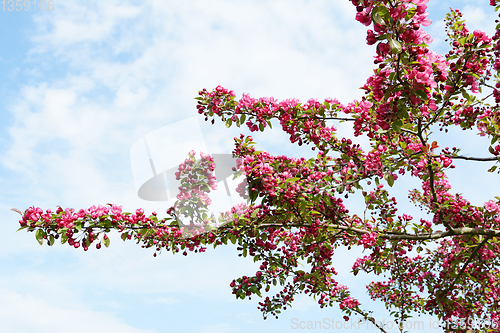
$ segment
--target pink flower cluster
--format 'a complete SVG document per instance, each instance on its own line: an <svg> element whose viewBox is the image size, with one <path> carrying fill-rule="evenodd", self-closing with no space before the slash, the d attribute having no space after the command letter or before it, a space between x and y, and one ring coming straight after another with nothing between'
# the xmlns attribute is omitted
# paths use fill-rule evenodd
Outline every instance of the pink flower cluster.
<svg viewBox="0 0 500 333"><path fill-rule="evenodd" d="M360 305L359 301L351 297L347 297L341 301L339 305L340 309L342 309L345 307L351 308L351 309L359 305Z"/></svg>
<svg viewBox="0 0 500 333"><path fill-rule="evenodd" d="M372 233L364 234L362 237L360 241L360 244L364 246L365 250L367 248L370 248L376 243L378 234L374 232L370 232Z"/></svg>
<svg viewBox="0 0 500 333"><path fill-rule="evenodd" d="M215 164L212 157L202 152L200 154L201 160L197 162L195 158L196 152L190 150L189 157L184 162L179 165L178 172L175 173L177 181L182 179L183 186L179 187L180 192L176 198L182 202L180 208L187 204L182 201L187 200L194 199L202 205L207 206L211 204L211 200L207 194L210 189L215 190L217 189L217 183L216 178L213 172L215 169Z"/></svg>

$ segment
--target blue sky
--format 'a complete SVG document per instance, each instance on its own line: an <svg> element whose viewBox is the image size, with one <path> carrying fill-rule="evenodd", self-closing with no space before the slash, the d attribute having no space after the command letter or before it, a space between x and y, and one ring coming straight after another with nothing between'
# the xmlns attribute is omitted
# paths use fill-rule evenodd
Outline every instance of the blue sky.
<svg viewBox="0 0 500 333"><path fill-rule="evenodd" d="M233 332L295 332L292 322L332 319L342 321L339 308L320 309L311 298L301 297L278 319L263 320L257 308L258 298L243 301L233 298L229 284L233 278L254 273L257 267L252 261L238 258L236 250L230 246L184 257L164 253L158 257L131 242L122 242L116 234L112 235L110 248L85 252L57 244L53 247L39 246L32 233L17 232L19 216L9 208L25 209L33 205L54 210L56 206L82 208L110 202L120 204L129 212L141 207L148 213L154 211L165 217L166 203L142 201L137 195L131 168L130 149L135 142L153 131L177 121L197 115L195 99L199 90L221 85L241 94L301 99L335 97L344 102L361 98L361 87L373 68L372 58L374 49L365 44L366 28L354 20L355 9L348 0L229 1L219 0L191 1L55 1L54 11L0 12L0 184L0 224L0 331L5 332L121 332L131 333L164 332L220 333ZM434 38L433 48L443 54L446 50L442 20L449 7L462 8L470 30L481 29L492 35L495 16L487 1L431 1L429 5L430 18L435 22L427 29ZM481 204L497 195L498 175L484 176L485 165L457 164L457 169L450 177L452 186L475 204ZM351 287L352 292L381 318L390 319L382 306L367 299L364 285L372 279L361 274L356 282L348 273L359 251L338 252L336 262L340 282ZM205 143L212 153L230 153L239 131L220 124L210 125L199 120ZM287 136L275 130L254 135L261 149L279 155L311 156L310 152L288 144ZM481 138L456 132L457 136L447 139L450 145L464 147L464 154L487 156ZM410 183L396 182L395 190L404 206ZM340 125L340 134L349 136L349 128Z"/></svg>

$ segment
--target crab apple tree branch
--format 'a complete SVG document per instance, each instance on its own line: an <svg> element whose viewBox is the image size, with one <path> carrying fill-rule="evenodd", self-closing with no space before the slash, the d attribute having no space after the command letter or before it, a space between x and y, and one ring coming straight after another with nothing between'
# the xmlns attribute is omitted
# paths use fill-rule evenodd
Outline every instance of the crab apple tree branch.
<svg viewBox="0 0 500 333"><path fill-rule="evenodd" d="M246 126L251 131L268 131L276 122L289 137L291 144L309 145L318 155L311 159L276 156L257 150L252 136L235 137L233 155L237 160L236 174L246 176L237 191L248 200L217 217L209 216L210 192L216 185L213 158L191 151L176 175L182 184L177 203L167 211L168 217L159 220L155 211L147 217L141 208L134 213L122 212L121 206L113 204L78 210L58 208L55 212L34 207L21 212L20 228L34 233L40 244L53 245L56 240L86 250L93 244L98 248L110 245L109 231L118 230L123 240L134 240L143 247L175 253L202 252L209 246L235 244L241 257L251 256L261 267L251 276L242 276L229 283L236 298L262 297L259 307L264 316L277 316L293 304L295 295L302 293L313 296L321 308L337 305L348 320L350 315L359 315L375 324L381 332L387 332L350 292L348 287L337 282L333 258L338 247L361 247L369 253L353 262L351 273L355 276L361 271L387 278L381 282L372 281L366 288L371 298L383 302L400 326L414 313L435 315L442 321L445 331L466 332L445 324L455 320L477 319L499 324L500 302L500 197L495 197L477 207L461 194L453 192L447 175L455 160L478 161L494 164L486 172L495 173L500 159L500 91L500 24L492 37L479 30L469 32L459 10L453 8L444 20L451 51L443 56L429 49L431 38L423 28L429 25L426 0L349 0L356 8L355 20L367 27L366 44L376 46L373 73L362 87L364 95L345 105L335 98L311 99L304 103L295 99L277 100L272 97L255 98L245 93L239 100L233 91L220 86L199 92L197 110L212 125L218 118L228 126ZM474 129L489 140L482 157L463 156L458 147L440 147L432 132L438 130L447 136L450 125L466 130ZM398 212L398 201L389 192L403 174L419 181L421 187L408 190L410 200L425 212L420 218ZM337 126L341 122L352 124L353 135L369 138L370 148L366 151L350 139L337 136ZM345 204L350 194L362 193L366 212L363 217L350 213ZM500 5L493 0L489 4L498 11ZM484 89L488 97L479 98Z"/></svg>

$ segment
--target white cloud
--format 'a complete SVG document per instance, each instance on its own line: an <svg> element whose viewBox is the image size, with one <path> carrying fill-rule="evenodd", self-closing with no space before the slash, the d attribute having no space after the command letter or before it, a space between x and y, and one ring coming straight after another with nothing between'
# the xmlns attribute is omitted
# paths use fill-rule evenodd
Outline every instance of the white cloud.
<svg viewBox="0 0 500 333"><path fill-rule="evenodd" d="M126 199L121 194L132 182L128 159L129 147L140 137L175 120L197 115L193 99L199 89L224 84L239 93L250 92L256 97L273 95L280 98L299 97L304 100L313 97L320 99L334 95L348 100L356 97L369 69L371 56L360 51L368 49L364 44L364 27L357 25L344 26L345 17L354 15L354 9L349 5L333 6L327 2L318 2L313 5L301 1L289 2L280 1L256 3L249 1L235 3L227 1L182 3L174 2L149 2L137 7L117 2L95 2L61 5L53 14L36 17L40 28L34 35L32 57L47 57L68 71L52 80L46 71L42 82L25 86L20 93L17 103L10 107L16 119L9 131L13 141L2 159L3 165L22 174L32 192L47 200L56 191L66 205L74 202L99 203L103 200L124 200L136 205L142 202ZM222 145L228 153L232 149L235 130L224 132L218 126L204 126L216 150ZM281 150L274 153L288 153L281 149L288 141L287 135L271 132L260 136ZM353 64L348 74L340 70L346 64Z"/></svg>
<svg viewBox="0 0 500 333"><path fill-rule="evenodd" d="M109 39L115 33L117 33L117 25L135 17L141 12L141 8L126 4L120 3L117 1L108 1L104 2L94 1L89 1L81 4L74 2L63 2L57 4L57 10L37 15L35 19L41 34L33 37L33 41L38 44L36 51L44 51L50 48L55 49L62 50L75 45L80 45L86 42L98 42ZM51 28L48 27L48 21L51 21ZM71 13L70 17L65 14Z"/></svg>
<svg viewBox="0 0 500 333"><path fill-rule="evenodd" d="M41 333L56 332L64 332L69 331L77 333L92 332L99 333L112 332L135 333L151 333L156 331L136 328L126 324L112 314L103 312L96 312L88 309L76 300L68 297L63 304L54 304L51 302L26 293L21 293L0 287L0 297L2 301L0 304L0 321L3 332L16 333L26 333L37 332Z"/></svg>

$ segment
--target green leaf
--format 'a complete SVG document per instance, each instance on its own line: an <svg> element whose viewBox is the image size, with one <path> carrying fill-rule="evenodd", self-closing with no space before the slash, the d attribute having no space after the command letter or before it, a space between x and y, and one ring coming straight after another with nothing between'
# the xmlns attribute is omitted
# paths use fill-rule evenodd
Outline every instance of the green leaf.
<svg viewBox="0 0 500 333"><path fill-rule="evenodd" d="M250 288L250 291L254 294L256 294L258 291L257 287L254 285L253 284Z"/></svg>
<svg viewBox="0 0 500 333"><path fill-rule="evenodd" d="M392 53L394 54L398 54L402 52L402 47L400 42L396 40L391 38L390 40L389 38L389 45Z"/></svg>
<svg viewBox="0 0 500 333"><path fill-rule="evenodd" d="M399 119L397 119L392 123L391 127L396 131L399 132L402 126L403 126L403 122Z"/></svg>
<svg viewBox="0 0 500 333"><path fill-rule="evenodd" d="M412 8L410 8L407 12L406 17L405 15L405 20L408 21L416 14L416 8L414 7Z"/></svg>
<svg viewBox="0 0 500 333"><path fill-rule="evenodd" d="M230 118L226 120L226 126L227 128L231 127L232 123L232 119Z"/></svg>
<svg viewBox="0 0 500 333"><path fill-rule="evenodd" d="M318 110L318 114L322 117L325 117L325 109L324 107L320 107Z"/></svg>
<svg viewBox="0 0 500 333"><path fill-rule="evenodd" d="M469 75L474 77L478 79L480 79L480 76L476 73L470 72L472 73L466 73Z"/></svg>
<svg viewBox="0 0 500 333"><path fill-rule="evenodd" d="M49 246L53 246L53 245L55 241L55 239L53 235L50 235L49 240Z"/></svg>
<svg viewBox="0 0 500 333"><path fill-rule="evenodd" d="M404 109L402 110L400 110L399 115L400 113L401 117L408 120L409 119L409 115L407 111ZM413 124L409 123L410 126L413 126L411 125ZM409 125L407 124L406 124L404 125Z"/></svg>
<svg viewBox="0 0 500 333"><path fill-rule="evenodd" d="M38 229L35 234L36 239L40 245L43 245L43 240L45 235L46 235L44 231L42 229Z"/></svg>
<svg viewBox="0 0 500 333"><path fill-rule="evenodd" d="M420 90L416 90L416 92L415 92L421 100L427 100L427 93L426 95L425 91Z"/></svg>
<svg viewBox="0 0 500 333"><path fill-rule="evenodd" d="M259 129L262 133L264 130L264 125L261 123L259 123Z"/></svg>
<svg viewBox="0 0 500 333"><path fill-rule="evenodd" d="M380 185L380 181L378 177L375 177L375 182L378 187Z"/></svg>
<svg viewBox="0 0 500 333"><path fill-rule="evenodd" d="M105 239L104 240L104 237L102 241L105 246L108 247L109 247L110 243L110 239L109 237Z"/></svg>
<svg viewBox="0 0 500 333"><path fill-rule="evenodd" d="M385 22L382 17L379 11L380 11L381 7L376 7L372 10L371 15L371 20L377 24L381 25L385 25Z"/></svg>
<svg viewBox="0 0 500 333"><path fill-rule="evenodd" d="M231 243L234 244L236 243L236 235L232 234L230 238Z"/></svg>
<svg viewBox="0 0 500 333"><path fill-rule="evenodd" d="M28 228L28 225L24 225L26 226L23 226L18 229L17 229L16 233L17 232L26 228Z"/></svg>
<svg viewBox="0 0 500 333"><path fill-rule="evenodd" d="M388 184L391 188L392 187L394 183L394 179L392 175L393 174L388 174L387 179Z"/></svg>
<svg viewBox="0 0 500 333"><path fill-rule="evenodd" d="M65 234L67 233L63 233L61 236L61 244L65 244L67 241L69 237Z"/></svg>
<svg viewBox="0 0 500 333"><path fill-rule="evenodd" d="M438 300L437 304L442 311L444 310L443 307L443 306Z"/></svg>
<svg viewBox="0 0 500 333"><path fill-rule="evenodd" d="M250 200L250 202L255 202L255 199L256 201L259 194L259 192L255 191L253 191L249 189L248 192L248 197Z"/></svg>
<svg viewBox="0 0 500 333"><path fill-rule="evenodd" d="M473 33L469 33L469 35L467 37L469 43L473 42L474 38L474 34Z"/></svg>
<svg viewBox="0 0 500 333"><path fill-rule="evenodd" d="M254 210L251 215L252 218L256 218L257 215L260 209L258 208Z"/></svg>
<svg viewBox="0 0 500 333"><path fill-rule="evenodd" d="M469 102L471 98L470 95L464 90L466 89L462 89L462 91L461 91L464 98L468 100Z"/></svg>
<svg viewBox="0 0 500 333"><path fill-rule="evenodd" d="M380 6L379 8L378 6L378 12L379 14L385 21L389 21L391 18L389 10L384 6Z"/></svg>
<svg viewBox="0 0 500 333"><path fill-rule="evenodd" d="M407 123L402 126L402 128L408 129L409 130L413 130L413 125L410 121L410 123Z"/></svg>

